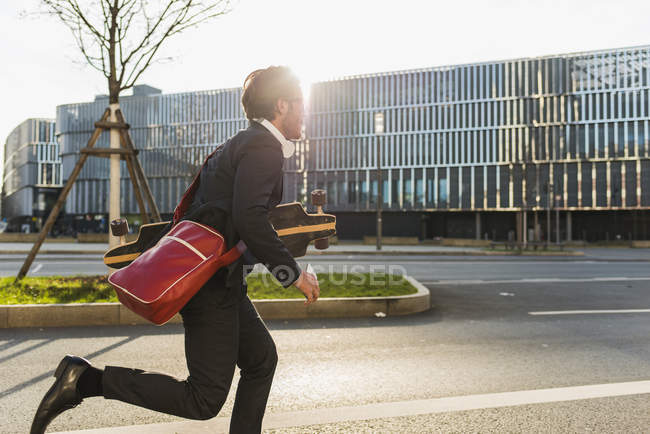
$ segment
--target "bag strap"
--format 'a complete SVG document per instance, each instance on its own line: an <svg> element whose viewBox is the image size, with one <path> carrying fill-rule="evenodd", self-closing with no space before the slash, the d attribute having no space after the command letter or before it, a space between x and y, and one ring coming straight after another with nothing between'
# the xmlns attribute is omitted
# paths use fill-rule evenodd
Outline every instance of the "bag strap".
<svg viewBox="0 0 650 434"><path fill-rule="evenodd" d="M223 265L224 266L230 265L238 259L243 253L247 248L247 247L243 240L240 240L234 247L229 250L219 258Z"/></svg>
<svg viewBox="0 0 650 434"><path fill-rule="evenodd" d="M175 209L172 220L172 226L177 224L184 215L191 204L194 198L194 196L199 185L199 181L200 175L203 169L207 163L208 159L213 156L216 151L221 147L219 146L211 153L207 156L203 164L190 185L185 192L182 197Z"/></svg>
<svg viewBox="0 0 650 434"><path fill-rule="evenodd" d="M172 227L176 225L185 214L192 202L197 189L199 185L200 174L207 163L210 157L212 157L220 147L219 145L214 151L207 156L203 164L190 185L185 192L175 209L172 220ZM224 266L229 265L237 260L247 248L247 247L243 240L240 240L237 244L223 255L220 258Z"/></svg>

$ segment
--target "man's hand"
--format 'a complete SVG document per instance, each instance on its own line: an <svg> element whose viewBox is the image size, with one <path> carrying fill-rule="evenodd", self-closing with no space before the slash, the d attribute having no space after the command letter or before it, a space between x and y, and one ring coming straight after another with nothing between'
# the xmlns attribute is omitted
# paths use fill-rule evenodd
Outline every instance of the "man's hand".
<svg viewBox="0 0 650 434"><path fill-rule="evenodd" d="M317 300L320 294L320 290L317 278L313 274L302 271L299 277L293 285L299 289L303 293L307 299L305 302L305 305L311 304Z"/></svg>

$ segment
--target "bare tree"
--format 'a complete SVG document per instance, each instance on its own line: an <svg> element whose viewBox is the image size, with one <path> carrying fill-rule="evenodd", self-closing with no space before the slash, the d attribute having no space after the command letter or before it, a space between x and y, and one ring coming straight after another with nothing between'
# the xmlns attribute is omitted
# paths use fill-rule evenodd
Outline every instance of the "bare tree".
<svg viewBox="0 0 650 434"><path fill-rule="evenodd" d="M41 0L47 13L55 15L72 31L77 45L89 65L103 74L108 81L109 103L118 103L121 92L132 87L148 67L156 60L156 56L163 42L172 36L212 19L225 14L230 11L230 0L196 1L192 0Z"/></svg>
<svg viewBox="0 0 650 434"><path fill-rule="evenodd" d="M143 187L151 213L156 219L160 217L144 173L137 159L135 151L119 108L119 96L122 91L133 87L142 74L154 61L163 42L172 36L230 11L230 0L40 0L46 14L57 15L71 31L80 50L88 64L103 74L108 81L109 97L109 106L100 120L86 147L81 150L79 159L62 190L39 235L17 276L16 282L25 276L46 236L52 227L74 182L91 151L101 151L97 155L110 155L110 190L108 200L109 222L120 218L120 159L123 154L144 221L149 221L140 192ZM110 151L92 149L103 129L110 129ZM109 235L109 247L114 247L120 242L117 237ZM127 154L120 153L122 144L126 147Z"/></svg>
<svg viewBox="0 0 650 434"><path fill-rule="evenodd" d="M72 32L78 47L89 65L103 74L108 82L110 118L110 148L120 148L120 126L124 121L119 110L119 97L121 92L134 86L144 71L152 65L163 43L171 37L188 29L229 12L231 0L40 0L46 14L56 15ZM120 155L113 153L110 157L110 190L108 200L109 222L120 218ZM115 247L119 241L117 237L109 236L109 247Z"/></svg>

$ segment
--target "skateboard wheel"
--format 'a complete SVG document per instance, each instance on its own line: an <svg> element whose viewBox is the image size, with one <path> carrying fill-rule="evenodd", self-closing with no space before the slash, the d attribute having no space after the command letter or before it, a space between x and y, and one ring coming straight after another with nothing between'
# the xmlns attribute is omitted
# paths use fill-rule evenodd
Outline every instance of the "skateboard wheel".
<svg viewBox="0 0 650 434"><path fill-rule="evenodd" d="M322 238L320 239L316 239L314 243L316 249L320 250L324 250L328 248L329 246L329 238Z"/></svg>
<svg viewBox="0 0 650 434"><path fill-rule="evenodd" d="M122 219L116 219L112 221L110 225L112 234L117 237L123 236L127 234L128 232L128 224L126 219L120 218Z"/></svg>
<svg viewBox="0 0 650 434"><path fill-rule="evenodd" d="M315 206L324 206L326 203L326 191L321 189L316 189L318 190L313 190L311 194L312 204Z"/></svg>

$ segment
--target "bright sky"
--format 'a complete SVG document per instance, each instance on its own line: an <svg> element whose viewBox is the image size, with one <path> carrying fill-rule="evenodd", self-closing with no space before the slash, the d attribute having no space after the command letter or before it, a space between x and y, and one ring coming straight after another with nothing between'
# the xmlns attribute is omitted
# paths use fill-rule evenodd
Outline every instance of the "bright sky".
<svg viewBox="0 0 650 434"><path fill-rule="evenodd" d="M254 69L274 64L290 65L306 86L311 82L355 74L544 55L650 44L650 2L646 0L458 0L451 1L379 0L233 0L233 12L174 38L161 51L161 57L173 57L172 61L156 64L141 77L140 84L148 84L162 89L164 93L240 86L246 75ZM30 117L55 118L55 106L66 103L91 101L96 94L107 93L106 81L98 71L79 65L82 60L69 31L55 17L18 18L20 10L35 10L39 0L1 0L0 5L0 57L3 61L0 70L0 87L3 103L0 107L0 144L4 145L7 136L16 125Z"/></svg>

